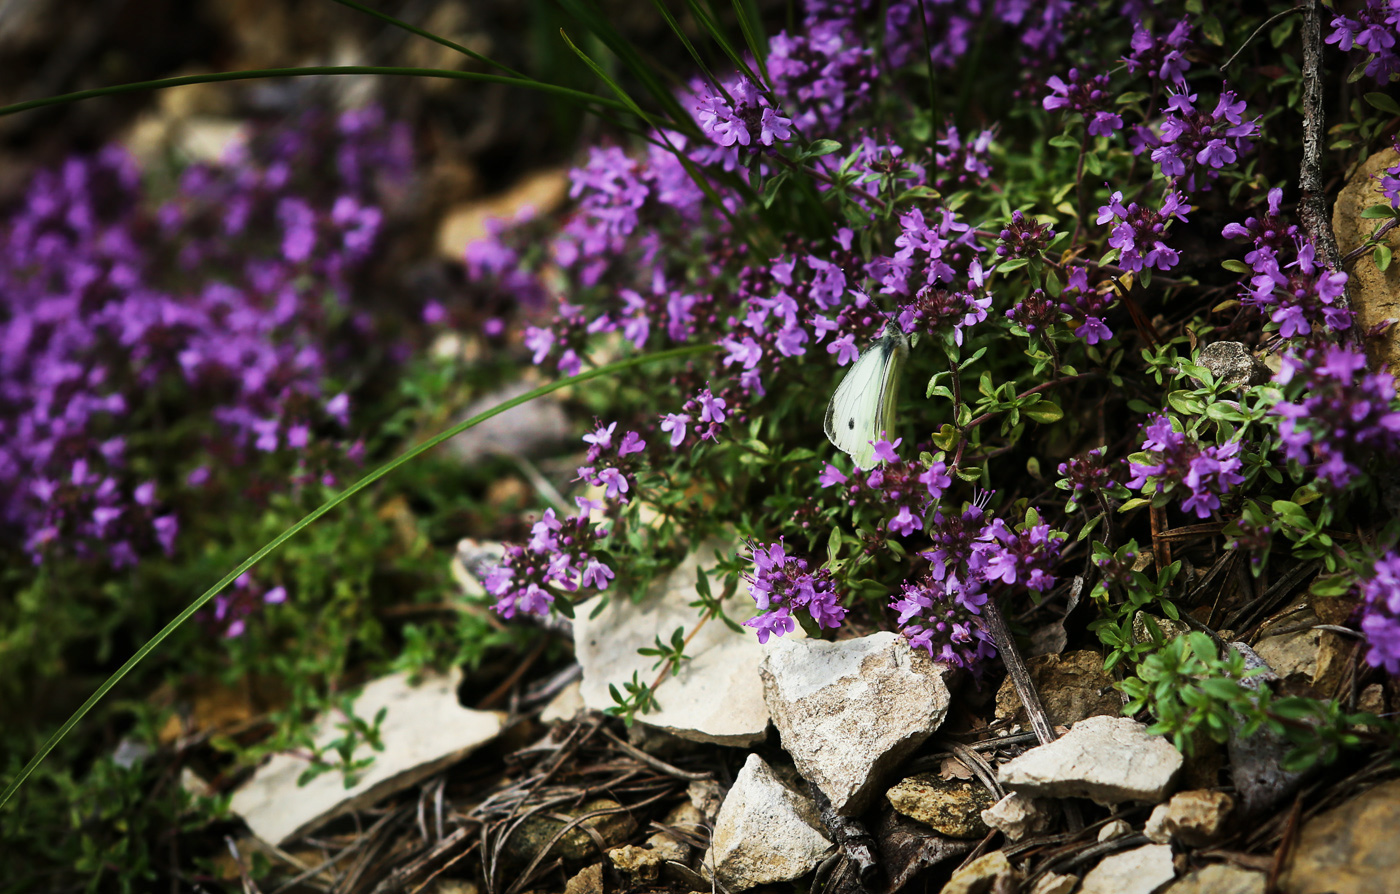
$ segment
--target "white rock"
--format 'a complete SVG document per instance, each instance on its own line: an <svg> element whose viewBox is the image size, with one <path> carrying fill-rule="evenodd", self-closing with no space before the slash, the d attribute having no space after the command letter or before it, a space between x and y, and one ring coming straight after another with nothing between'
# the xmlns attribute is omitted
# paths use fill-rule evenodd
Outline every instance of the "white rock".
<svg viewBox="0 0 1400 894"><path fill-rule="evenodd" d="M1095 716L1080 721L1063 737L1051 743L1034 748L998 768L999 779L1007 788L1038 797L1086 797L1106 806L1127 801L1158 802L1165 797L1183 764L1183 756L1162 737L1148 734L1146 726L1126 717Z"/></svg>
<svg viewBox="0 0 1400 894"><path fill-rule="evenodd" d="M1045 803L1023 794L1013 792L1008 794L991 807L981 811L981 818L989 827L999 830L1011 841L1018 841L1028 835L1042 831L1048 827L1051 817Z"/></svg>
<svg viewBox="0 0 1400 894"><path fill-rule="evenodd" d="M1226 793L1210 790L1195 790L1177 793L1170 801L1155 808L1145 826L1144 831L1148 839L1154 843L1165 844L1176 841L1189 846L1200 847L1210 843L1221 836L1227 819L1234 807L1234 800Z"/></svg>
<svg viewBox="0 0 1400 894"><path fill-rule="evenodd" d="M1071 894L1079 882L1078 876L1057 874L1052 872L1041 877L1032 887L1031 894Z"/></svg>
<svg viewBox="0 0 1400 894"><path fill-rule="evenodd" d="M755 745L765 739L769 717L759 673L760 664L775 640L764 647L750 630L738 634L719 621L707 622L684 649L690 660L683 662L678 676L667 676L655 692L659 710L637 716L639 721L688 740L740 747ZM615 594L597 617L591 617L601 596L577 605L573 629L575 656L583 671L580 690L586 708L602 711L615 705L608 688L611 683L621 689L635 674L649 685L656 676L656 658L638 654L638 648L654 648L657 636L667 643L676 627L693 630L700 616L690 603L696 600L697 568L713 568L715 549L726 554L730 547L712 541L702 545L664 579L656 583L641 602L634 604L623 594ZM740 622L755 612L751 598L741 596L725 610Z"/></svg>
<svg viewBox="0 0 1400 894"><path fill-rule="evenodd" d="M581 694L579 681L574 681L566 686L545 706L540 715L540 722L547 724L557 721L565 721L573 719L585 706Z"/></svg>
<svg viewBox="0 0 1400 894"><path fill-rule="evenodd" d="M230 806L258 837L277 846L296 838L338 815L366 807L445 768L496 736L504 722L505 714L463 708L456 697L462 674L459 668L450 675L429 675L417 686L410 686L408 672L390 675L367 684L353 703L353 715L371 723L382 708L387 712L380 728L384 751L375 751L363 743L351 758L374 757L355 785L347 790L342 773L332 768L299 787L296 782L309 765L304 757L276 754L233 794ZM338 711L318 717L311 735L320 748L345 735L338 725L345 721Z"/></svg>
<svg viewBox="0 0 1400 894"><path fill-rule="evenodd" d="M1080 894L1152 894L1173 880L1174 872L1171 847L1167 845L1150 844L1105 858L1084 877Z"/></svg>
<svg viewBox="0 0 1400 894"><path fill-rule="evenodd" d="M939 894L982 894L993 891L1013 889L1017 874L1004 852L999 850L983 855L954 873Z"/></svg>
<svg viewBox="0 0 1400 894"><path fill-rule="evenodd" d="M1121 819L1114 819L1104 825L1100 830L1097 839L1100 843L1108 841L1125 836L1132 832L1132 828L1128 823Z"/></svg>
<svg viewBox="0 0 1400 894"><path fill-rule="evenodd" d="M951 698L942 676L948 669L931 661L925 652L912 649L904 637L888 631L857 639L837 642L779 639L761 667L767 703L786 749L805 778L819 787L839 813L850 816L862 812L879 793L886 776L937 729L944 719Z"/></svg>
<svg viewBox="0 0 1400 894"><path fill-rule="evenodd" d="M808 873L830 852L832 844L826 836L815 804L804 795L784 785L760 757L751 753L724 801L716 821L710 847L703 859L702 872L706 878L716 878L731 891L741 891L763 884L790 881Z"/></svg>

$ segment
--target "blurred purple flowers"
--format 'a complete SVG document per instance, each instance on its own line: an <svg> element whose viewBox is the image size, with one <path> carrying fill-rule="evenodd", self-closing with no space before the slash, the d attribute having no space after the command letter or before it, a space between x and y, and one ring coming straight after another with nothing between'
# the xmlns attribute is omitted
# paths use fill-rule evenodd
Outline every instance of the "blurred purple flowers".
<svg viewBox="0 0 1400 894"><path fill-rule="evenodd" d="M1352 348L1331 346L1324 348L1308 348L1298 355L1285 356L1277 379L1293 397L1274 406L1273 413L1284 418L1278 432L1288 459L1307 465L1316 464L1317 475L1333 488L1343 489L1362 473L1367 462L1376 455L1394 457L1400 450L1400 412L1395 409L1394 379L1388 372L1366 373L1366 355Z"/></svg>
<svg viewBox="0 0 1400 894"><path fill-rule="evenodd" d="M1364 582L1362 588L1363 598L1360 626L1370 645L1365 661L1373 667L1382 667L1392 676L1400 675L1400 557L1392 550L1374 564L1372 577Z"/></svg>
<svg viewBox="0 0 1400 894"><path fill-rule="evenodd" d="M342 353L368 326L349 311L350 279L367 260L383 217L376 200L406 175L412 158L405 131L371 109L331 118L315 113L287 129L263 131L221 165L195 165L184 171L172 196L158 209L146 194L133 162L115 147L36 175L24 201L0 226L0 503L0 520L15 529L36 563L58 553L125 566L152 550L171 551L180 525L168 503L181 488L196 487L195 478L156 482L150 458L130 449L128 434L175 418L205 442L161 443L162 450L211 450L226 462L250 461L256 453L284 453L303 477L325 476L360 448L327 439L348 423L348 396L323 390ZM202 418L215 420L215 427L185 424Z"/></svg>

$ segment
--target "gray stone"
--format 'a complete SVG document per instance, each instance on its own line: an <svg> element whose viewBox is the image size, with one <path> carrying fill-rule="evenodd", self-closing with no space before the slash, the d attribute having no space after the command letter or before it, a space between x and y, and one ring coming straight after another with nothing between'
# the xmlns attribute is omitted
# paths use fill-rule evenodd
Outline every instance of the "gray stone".
<svg viewBox="0 0 1400 894"><path fill-rule="evenodd" d="M1165 804L1157 805L1146 824L1144 831L1149 840L1161 844L1175 842L1194 847L1201 847L1214 841L1222 835L1226 821L1234 808L1234 800L1226 793L1209 790L1195 790L1177 793Z"/></svg>
<svg viewBox="0 0 1400 894"><path fill-rule="evenodd" d="M743 891L760 885L794 880L808 873L830 852L832 845L826 836L815 804L803 794L786 786L761 758L751 753L725 799L716 821L710 848L703 859L702 874L716 879L731 891Z"/></svg>
<svg viewBox="0 0 1400 894"><path fill-rule="evenodd" d="M1165 797L1183 764L1182 755L1162 737L1149 734L1145 725L1126 717L1094 716L1079 722L1063 737L1046 745L1033 748L999 768L999 779L1007 788L1037 797L1087 797L1101 804L1110 805L1128 801L1157 802Z"/></svg>
<svg viewBox="0 0 1400 894"><path fill-rule="evenodd" d="M948 669L931 661L925 652L912 649L904 637L887 631L862 638L831 643L813 640L778 640L761 669L767 703L784 745L802 775L824 793L838 813L849 816L861 813L877 797L887 776L941 725L951 698L942 676Z"/></svg>
<svg viewBox="0 0 1400 894"><path fill-rule="evenodd" d="M1043 831L1048 827L1051 817L1047 804L1024 794L1011 792L991 807L982 811L981 818L989 827L999 830L1012 841L1018 841L1028 835Z"/></svg>
<svg viewBox="0 0 1400 894"><path fill-rule="evenodd" d="M1165 890L1164 894L1264 894L1267 876L1264 871L1252 870L1228 864L1213 864L1192 871Z"/></svg>
<svg viewBox="0 0 1400 894"><path fill-rule="evenodd" d="M1309 820L1303 827L1279 882L1279 889L1286 894L1393 894L1400 879L1400 780L1391 780L1366 791L1350 800Z"/></svg>
<svg viewBox="0 0 1400 894"><path fill-rule="evenodd" d="M956 872L942 889L941 894L983 894L1009 887L1017 878L1017 873L1003 851L998 850L984 855Z"/></svg>
<svg viewBox="0 0 1400 894"><path fill-rule="evenodd" d="M1200 364L1210 370L1216 379L1238 387L1262 383L1268 381L1269 375L1267 368L1257 360L1247 346L1241 343L1228 341L1219 341L1206 345L1199 356Z"/></svg>
<svg viewBox="0 0 1400 894"><path fill-rule="evenodd" d="M1171 846L1151 844L1106 857L1085 876L1079 894L1152 894L1171 882L1175 876Z"/></svg>

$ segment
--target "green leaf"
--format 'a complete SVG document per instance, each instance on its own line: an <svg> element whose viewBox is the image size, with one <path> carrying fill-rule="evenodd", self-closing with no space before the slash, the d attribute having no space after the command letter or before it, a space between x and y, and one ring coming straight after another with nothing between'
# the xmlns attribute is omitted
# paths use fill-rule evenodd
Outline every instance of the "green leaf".
<svg viewBox="0 0 1400 894"><path fill-rule="evenodd" d="M1391 205L1382 203L1369 206L1361 212L1360 218L1365 219L1388 219L1394 217L1396 213L1395 209Z"/></svg>
<svg viewBox="0 0 1400 894"><path fill-rule="evenodd" d="M1379 271L1385 272L1391 264L1392 258L1392 252L1391 248L1385 245L1377 245L1374 250L1373 257L1376 266Z"/></svg>
<svg viewBox="0 0 1400 894"><path fill-rule="evenodd" d="M841 150L842 144L834 140L826 139L818 139L809 144L804 153L805 156L809 158L825 156Z"/></svg>
<svg viewBox="0 0 1400 894"><path fill-rule="evenodd" d="M1078 150L1081 144L1081 140L1073 135L1063 133L1052 138L1048 141L1050 145L1059 148L1073 149Z"/></svg>
<svg viewBox="0 0 1400 894"><path fill-rule="evenodd" d="M1363 99L1374 108L1393 116L1400 116L1400 106L1390 94L1379 92L1364 93Z"/></svg>
<svg viewBox="0 0 1400 894"><path fill-rule="evenodd" d="M1243 275L1247 275L1253 272L1249 266L1240 260L1230 259L1222 262L1221 266L1225 269L1231 272Z"/></svg>
<svg viewBox="0 0 1400 894"><path fill-rule="evenodd" d="M1047 424L1057 422L1063 418L1064 412L1058 405L1051 401L1042 401L1021 408L1021 412L1030 419L1038 423Z"/></svg>

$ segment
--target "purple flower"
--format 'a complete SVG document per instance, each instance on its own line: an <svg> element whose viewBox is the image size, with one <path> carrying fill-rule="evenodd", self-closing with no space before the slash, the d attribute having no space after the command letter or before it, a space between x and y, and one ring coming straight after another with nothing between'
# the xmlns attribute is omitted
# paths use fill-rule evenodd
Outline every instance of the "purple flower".
<svg viewBox="0 0 1400 894"><path fill-rule="evenodd" d="M1097 219L1099 225L1114 223L1107 243L1119 251L1119 263L1124 269L1136 272L1152 267L1165 271L1175 266L1178 260L1178 253L1164 243L1167 226L1173 218L1186 222L1185 211L1189 210L1181 193L1171 192L1165 194L1161 210L1140 206L1135 202L1124 207L1121 192L1114 191L1106 205L1100 207Z"/></svg>
<svg viewBox="0 0 1400 894"><path fill-rule="evenodd" d="M1160 126L1160 137L1144 132L1145 142L1136 147L1135 152L1151 150L1151 157L1167 178L1188 191L1197 189L1196 177L1204 175L1208 179L1215 178L1221 168L1235 163L1238 153L1252 151L1251 138L1259 134L1259 119L1244 121L1245 103L1238 100L1232 91L1222 91L1214 111L1207 113L1198 111L1195 106L1196 95L1182 92L1171 95L1168 100L1168 108Z"/></svg>
<svg viewBox="0 0 1400 894"><path fill-rule="evenodd" d="M840 626L846 614L835 593L830 573L824 569L811 573L804 559L787 556L782 539L769 545L749 543L754 565L754 571L744 577L749 582L749 591L761 614L744 622L744 626L754 627L762 644L771 636L781 636L794 629L793 611L805 609L818 627L833 629Z"/></svg>
<svg viewBox="0 0 1400 894"><path fill-rule="evenodd" d="M1344 53L1357 49L1370 54L1364 73L1379 84L1388 84L1400 71L1400 58L1395 51L1397 33L1400 33L1400 10L1392 0L1366 0L1365 6L1357 10L1354 18L1338 14L1331 20L1332 31L1326 39L1327 43L1336 44Z"/></svg>
<svg viewBox="0 0 1400 894"><path fill-rule="evenodd" d="M1374 564L1371 577L1362 584L1363 599L1360 626L1370 646L1366 656L1367 663L1374 667L1383 667L1390 676L1400 675L1400 558L1394 551L1390 551Z"/></svg>
<svg viewBox="0 0 1400 894"><path fill-rule="evenodd" d="M1107 73L1085 78L1077 68L1070 68L1067 81L1053 74L1046 82L1052 92L1041 101L1046 112L1064 109L1076 112L1086 121L1088 134L1095 136L1108 136L1123 126L1122 117L1108 109L1113 100L1109 90L1110 77Z"/></svg>
<svg viewBox="0 0 1400 894"><path fill-rule="evenodd" d="M1242 463L1238 455L1241 446L1237 440L1218 446L1203 446L1174 427L1170 418L1164 414L1154 414L1144 427L1143 453L1131 458L1128 488L1160 493L1187 492L1182 504L1183 510L1194 511L1198 518L1207 518L1220 507L1220 497L1245 480L1240 471Z"/></svg>
<svg viewBox="0 0 1400 894"><path fill-rule="evenodd" d="M691 421L688 415L671 413L664 416L660 426L661 431L670 433L670 445L673 449L679 446L685 439L688 425Z"/></svg>

